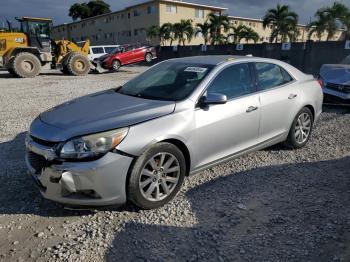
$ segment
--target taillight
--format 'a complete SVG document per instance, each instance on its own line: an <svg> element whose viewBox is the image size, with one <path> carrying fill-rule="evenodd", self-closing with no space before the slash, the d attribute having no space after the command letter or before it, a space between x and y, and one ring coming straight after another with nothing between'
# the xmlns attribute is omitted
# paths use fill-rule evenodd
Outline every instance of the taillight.
<svg viewBox="0 0 350 262"><path fill-rule="evenodd" d="M325 87L324 86L324 82L320 76L317 78L317 81L320 85L321 88Z"/></svg>

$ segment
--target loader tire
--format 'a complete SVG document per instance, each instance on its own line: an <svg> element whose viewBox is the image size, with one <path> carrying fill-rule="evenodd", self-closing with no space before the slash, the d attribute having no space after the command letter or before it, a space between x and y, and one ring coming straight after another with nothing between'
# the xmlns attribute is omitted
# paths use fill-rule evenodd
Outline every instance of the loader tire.
<svg viewBox="0 0 350 262"><path fill-rule="evenodd" d="M70 75L70 73L67 67L68 66L64 66L60 71L64 74L66 75Z"/></svg>
<svg viewBox="0 0 350 262"><path fill-rule="evenodd" d="M90 70L90 63L87 57L82 54L78 53L72 53L68 59L67 61L67 65L66 66L69 73L70 74L76 76L84 76L88 74Z"/></svg>
<svg viewBox="0 0 350 262"><path fill-rule="evenodd" d="M26 52L21 52L16 55L13 59L10 64L9 71L13 71L14 75L15 75L21 78L32 78L36 76L40 73L41 69L41 63L39 59L34 55L30 53Z"/></svg>

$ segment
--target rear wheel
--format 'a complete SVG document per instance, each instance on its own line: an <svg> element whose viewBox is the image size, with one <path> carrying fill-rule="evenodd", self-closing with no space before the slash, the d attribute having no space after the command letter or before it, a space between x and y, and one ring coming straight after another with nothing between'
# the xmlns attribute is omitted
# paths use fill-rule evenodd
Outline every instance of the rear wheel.
<svg viewBox="0 0 350 262"><path fill-rule="evenodd" d="M36 76L40 73L41 67L41 63L39 59L34 55L30 53L26 52L22 52L17 54L10 63L9 70L10 74L12 71L14 76L15 75L22 78L32 78Z"/></svg>
<svg viewBox="0 0 350 262"><path fill-rule="evenodd" d="M68 73L75 76L84 76L88 74L90 70L90 63L87 57L82 54L78 53L72 53L68 59L67 58L67 63L63 68L64 71L66 66Z"/></svg>
<svg viewBox="0 0 350 262"><path fill-rule="evenodd" d="M149 63L152 62L153 57L151 53L147 53L145 56L145 61Z"/></svg>
<svg viewBox="0 0 350 262"><path fill-rule="evenodd" d="M185 159L182 153L175 145L168 143L160 143L153 146L138 158L135 163L130 174L128 185L128 199L141 208L148 209L157 208L171 201L181 188L186 172L186 168Z"/></svg>
<svg viewBox="0 0 350 262"><path fill-rule="evenodd" d="M304 146L308 141L310 137L313 125L313 117L312 113L309 108L304 107L303 109L299 111L294 120L292 124L291 128L289 132L288 137L285 143L288 147L295 148L300 148Z"/></svg>
<svg viewBox="0 0 350 262"><path fill-rule="evenodd" d="M120 69L121 65L120 61L118 60L114 60L112 63L112 67L114 71L118 71Z"/></svg>

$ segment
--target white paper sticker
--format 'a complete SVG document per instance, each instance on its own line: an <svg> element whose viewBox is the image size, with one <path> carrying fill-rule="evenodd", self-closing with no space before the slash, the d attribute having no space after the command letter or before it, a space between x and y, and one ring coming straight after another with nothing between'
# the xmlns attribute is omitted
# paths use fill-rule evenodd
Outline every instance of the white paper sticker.
<svg viewBox="0 0 350 262"><path fill-rule="evenodd" d="M207 68L197 67L188 67L183 71L188 72L190 72L203 73L207 71Z"/></svg>

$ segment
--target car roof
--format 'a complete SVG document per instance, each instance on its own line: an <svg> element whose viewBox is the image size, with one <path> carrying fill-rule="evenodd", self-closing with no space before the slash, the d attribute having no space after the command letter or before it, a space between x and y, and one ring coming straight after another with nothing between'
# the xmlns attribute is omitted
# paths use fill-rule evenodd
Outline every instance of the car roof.
<svg viewBox="0 0 350 262"><path fill-rule="evenodd" d="M170 60L175 62L192 63L201 64L218 65L224 62L237 60L251 58L251 56L246 56L226 55L208 55L206 56L195 56L179 58L171 59Z"/></svg>
<svg viewBox="0 0 350 262"><path fill-rule="evenodd" d="M283 67L288 72L296 79L302 79L308 76L296 68L282 61L274 59L266 58L256 57L249 55L245 56L229 55L209 55L205 56L197 56L178 58L170 59L166 61L179 62L191 64L201 64L217 66L227 64L238 62L263 62L276 64Z"/></svg>

